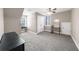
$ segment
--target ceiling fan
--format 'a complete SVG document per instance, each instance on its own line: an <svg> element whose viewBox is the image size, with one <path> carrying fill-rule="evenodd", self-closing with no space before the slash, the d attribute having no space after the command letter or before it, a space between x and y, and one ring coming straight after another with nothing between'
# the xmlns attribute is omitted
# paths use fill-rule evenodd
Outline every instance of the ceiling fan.
<svg viewBox="0 0 79 59"><path fill-rule="evenodd" d="M50 8L49 7L49 12L56 13L57 8L52 8L54 9Z"/></svg>

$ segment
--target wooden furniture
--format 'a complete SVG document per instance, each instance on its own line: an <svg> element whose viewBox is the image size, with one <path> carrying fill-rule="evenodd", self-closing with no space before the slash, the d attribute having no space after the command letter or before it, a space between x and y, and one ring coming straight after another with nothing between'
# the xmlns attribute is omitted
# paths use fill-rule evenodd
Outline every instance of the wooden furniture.
<svg viewBox="0 0 79 59"><path fill-rule="evenodd" d="M1 39L0 47L0 51L24 51L24 45L25 41L23 39L19 38L19 37L15 32L12 32L8 33L4 33Z"/></svg>
<svg viewBox="0 0 79 59"><path fill-rule="evenodd" d="M52 24L51 29L51 33L56 33L60 34L61 31L60 27L54 27Z"/></svg>
<svg viewBox="0 0 79 59"><path fill-rule="evenodd" d="M51 33L54 33L54 26L51 26Z"/></svg>
<svg viewBox="0 0 79 59"><path fill-rule="evenodd" d="M27 32L27 27L21 27L21 28L23 32Z"/></svg>
<svg viewBox="0 0 79 59"><path fill-rule="evenodd" d="M60 25L61 23L59 19L54 19L53 22L53 26L52 24L51 31L52 33L56 33L60 34L61 30L60 26L61 27Z"/></svg>
<svg viewBox="0 0 79 59"><path fill-rule="evenodd" d="M44 27L44 31L51 32L51 25L45 25Z"/></svg>

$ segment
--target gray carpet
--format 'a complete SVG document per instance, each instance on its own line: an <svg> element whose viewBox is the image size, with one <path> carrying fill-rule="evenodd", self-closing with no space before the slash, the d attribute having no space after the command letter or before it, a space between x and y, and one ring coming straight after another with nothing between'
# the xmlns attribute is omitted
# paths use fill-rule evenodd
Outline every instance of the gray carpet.
<svg viewBox="0 0 79 59"><path fill-rule="evenodd" d="M52 34L48 32L43 32L38 34L38 35L28 32L24 33L23 33L20 35L22 39L23 38L26 42L25 45L25 50L28 51L78 51L78 50L70 36L60 35L56 34Z"/></svg>

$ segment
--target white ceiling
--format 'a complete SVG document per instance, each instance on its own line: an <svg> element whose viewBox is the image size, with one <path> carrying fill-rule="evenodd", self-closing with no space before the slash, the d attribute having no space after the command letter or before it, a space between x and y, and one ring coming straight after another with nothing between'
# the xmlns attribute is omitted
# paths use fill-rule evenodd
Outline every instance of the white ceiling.
<svg viewBox="0 0 79 59"><path fill-rule="evenodd" d="M46 15L48 11L48 8L25 8L23 14L24 15L29 15L29 14L37 12L41 14ZM63 12L70 10L72 9L70 8L57 8L56 13ZM52 9L53 9L53 8L52 7Z"/></svg>

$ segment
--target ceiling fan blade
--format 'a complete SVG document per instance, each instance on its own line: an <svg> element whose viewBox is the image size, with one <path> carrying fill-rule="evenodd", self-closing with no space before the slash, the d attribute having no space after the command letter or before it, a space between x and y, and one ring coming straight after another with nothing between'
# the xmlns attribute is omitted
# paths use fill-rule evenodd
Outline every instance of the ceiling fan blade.
<svg viewBox="0 0 79 59"><path fill-rule="evenodd" d="M57 8L52 9L55 10L57 10Z"/></svg>

